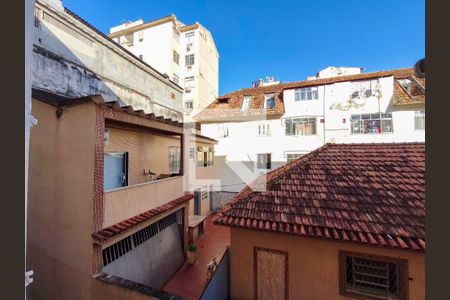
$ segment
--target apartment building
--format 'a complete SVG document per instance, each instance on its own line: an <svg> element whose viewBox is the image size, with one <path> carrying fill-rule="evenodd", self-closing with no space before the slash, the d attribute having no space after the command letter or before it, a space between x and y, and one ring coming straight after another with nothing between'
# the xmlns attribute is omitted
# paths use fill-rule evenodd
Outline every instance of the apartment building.
<svg viewBox="0 0 450 300"><path fill-rule="evenodd" d="M142 19L132 22L128 22L111 28L109 37L133 53L142 60L148 63L176 83L184 87L183 102L185 113L189 121L191 111L204 108L218 97L218 68L219 54L212 35L204 26L197 22L193 24L186 25L178 20L174 14L163 18L145 23Z"/></svg>
<svg viewBox="0 0 450 300"><path fill-rule="evenodd" d="M273 80L256 82L253 87L239 90L220 97L195 117L201 124L202 134L216 139L220 142L215 148L215 174L221 183L217 188L223 193L236 193L258 176L308 153L329 142L337 143L396 142L423 142L425 138L425 79L416 77L413 69L403 69L366 73L362 73L360 68L330 67L305 81L286 83L279 83Z"/></svg>
<svg viewBox="0 0 450 300"><path fill-rule="evenodd" d="M196 204L189 187L197 188L195 180L189 181L187 177L193 170L207 178L211 175L211 155L214 151L215 140L190 133L183 126L182 88L177 84L118 44L62 5L60 0L38 0L35 4L33 31L33 51L31 55L31 76L32 98L31 113L38 121L30 131L29 161L27 255L27 270L34 270L33 283L27 287L28 299L180 299L158 289L184 264L192 226L191 216L208 214L208 199ZM190 148L206 150L208 155L188 160ZM191 212L191 207L199 206L202 210ZM208 160L199 166L205 156Z"/></svg>

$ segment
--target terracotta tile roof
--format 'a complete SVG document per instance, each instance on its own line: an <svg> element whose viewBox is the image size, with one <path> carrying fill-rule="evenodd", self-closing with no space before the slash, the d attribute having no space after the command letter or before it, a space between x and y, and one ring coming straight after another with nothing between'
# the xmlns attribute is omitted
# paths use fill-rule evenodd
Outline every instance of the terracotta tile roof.
<svg viewBox="0 0 450 300"><path fill-rule="evenodd" d="M390 143L388 144L328 144L310 153L267 174L267 191L256 192L247 186L224 207L215 219L215 224L301 236L359 243L367 245L425 251L425 143ZM255 180L255 185L262 181L263 176Z"/></svg>
<svg viewBox="0 0 450 300"><path fill-rule="evenodd" d="M194 194L188 194L173 200L167 203L123 221L116 224L100 230L92 234L93 239L97 242L103 242L112 238L138 225L172 209L177 206L186 202L194 198Z"/></svg>
<svg viewBox="0 0 450 300"><path fill-rule="evenodd" d="M407 104L412 104L425 103L425 78L419 78L415 76L411 76L411 77L406 78L412 81L412 87L410 91L409 91L402 86L398 80L394 80L394 104L398 105Z"/></svg>
<svg viewBox="0 0 450 300"><path fill-rule="evenodd" d="M408 78L414 76L414 68L405 68L400 69L374 72L334 77L285 83L271 85L254 88L245 88L219 97L204 110L195 116L195 120L202 121L213 120L223 118L227 118L236 116L247 117L254 115L258 115L266 113L268 115L277 115L284 114L285 110L283 96L283 90L295 88L332 84L340 82L364 80L385 77L393 76L398 79ZM275 93L276 101L275 109L264 110L264 94ZM250 110L242 113L241 109L244 96L252 96L252 100Z"/></svg>

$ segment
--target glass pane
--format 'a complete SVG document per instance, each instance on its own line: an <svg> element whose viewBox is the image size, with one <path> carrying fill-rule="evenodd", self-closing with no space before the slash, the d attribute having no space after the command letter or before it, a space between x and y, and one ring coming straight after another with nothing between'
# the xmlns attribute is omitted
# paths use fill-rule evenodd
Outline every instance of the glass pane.
<svg viewBox="0 0 450 300"><path fill-rule="evenodd" d="M352 120L351 123L351 132L354 133L361 133L360 122L360 120Z"/></svg>
<svg viewBox="0 0 450 300"><path fill-rule="evenodd" d="M392 127L392 120L383 120L381 121L382 127L382 132L393 132Z"/></svg>
<svg viewBox="0 0 450 300"><path fill-rule="evenodd" d="M365 133L381 133L381 131L380 120L365 120L363 121L363 125L362 132Z"/></svg>

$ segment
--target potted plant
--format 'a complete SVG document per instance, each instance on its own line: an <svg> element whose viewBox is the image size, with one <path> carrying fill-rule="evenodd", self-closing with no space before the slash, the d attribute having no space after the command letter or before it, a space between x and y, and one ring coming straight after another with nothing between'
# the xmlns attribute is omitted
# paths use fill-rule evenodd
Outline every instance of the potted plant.
<svg viewBox="0 0 450 300"><path fill-rule="evenodd" d="M198 253L197 252L197 247L194 243L190 243L188 246L187 257L188 263L193 264L196 262Z"/></svg>

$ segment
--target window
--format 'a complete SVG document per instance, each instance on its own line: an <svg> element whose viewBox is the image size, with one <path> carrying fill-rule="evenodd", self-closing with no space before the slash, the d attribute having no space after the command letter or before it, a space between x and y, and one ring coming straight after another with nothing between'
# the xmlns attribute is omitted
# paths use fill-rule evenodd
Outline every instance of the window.
<svg viewBox="0 0 450 300"><path fill-rule="evenodd" d="M273 93L269 93L271 94L265 94L264 96L265 100L264 104L264 108L269 109L274 109L275 107L275 94Z"/></svg>
<svg viewBox="0 0 450 300"><path fill-rule="evenodd" d="M257 154L257 168L260 169L271 169L271 154L269 153L265 153L267 154Z"/></svg>
<svg viewBox="0 0 450 300"><path fill-rule="evenodd" d="M425 130L425 112L423 111L415 111L414 122L414 129L417 130Z"/></svg>
<svg viewBox="0 0 450 300"><path fill-rule="evenodd" d="M191 55L186 55L185 58L185 66L190 66L194 65L194 54L189 54Z"/></svg>
<svg viewBox="0 0 450 300"><path fill-rule="evenodd" d="M285 135L287 136L310 135L315 135L316 133L316 118L308 117L293 117L291 118L286 118L284 124L285 122Z"/></svg>
<svg viewBox="0 0 450 300"><path fill-rule="evenodd" d="M299 153L289 153L287 154L286 155L287 161L288 163L293 161L297 159L301 156L303 155Z"/></svg>
<svg viewBox="0 0 450 300"><path fill-rule="evenodd" d="M133 46L133 38L134 40L133 34L128 34L130 35L121 36L120 39L120 44L122 45L126 45L130 47Z"/></svg>
<svg viewBox="0 0 450 300"><path fill-rule="evenodd" d="M341 269L340 273L341 290L341 294L348 296L357 296L367 298L369 297L377 299L407 299L407 286L406 261L398 259L372 256L341 251L340 254L340 261Z"/></svg>
<svg viewBox="0 0 450 300"><path fill-rule="evenodd" d="M180 172L180 165L181 155L180 147L172 146L173 147L169 147L169 169L171 174L179 174Z"/></svg>
<svg viewBox="0 0 450 300"><path fill-rule="evenodd" d="M192 77L186 77L185 80L185 89L187 90L191 90L193 87L194 89L195 83L193 75Z"/></svg>
<svg viewBox="0 0 450 300"><path fill-rule="evenodd" d="M243 102L242 105L242 111L246 111L250 108L251 104L251 98L253 97L249 96L244 96Z"/></svg>
<svg viewBox="0 0 450 300"><path fill-rule="evenodd" d="M105 191L125 186L128 186L128 152L109 152L104 154L104 189Z"/></svg>
<svg viewBox="0 0 450 300"><path fill-rule="evenodd" d="M175 74L173 74L173 81L174 83L179 84L179 77Z"/></svg>
<svg viewBox="0 0 450 300"><path fill-rule="evenodd" d="M228 127L226 126L219 126L218 129L218 138L225 138L229 136Z"/></svg>
<svg viewBox="0 0 450 300"><path fill-rule="evenodd" d="M179 64L179 60L180 56L174 49L173 52L173 60L178 66Z"/></svg>
<svg viewBox="0 0 450 300"><path fill-rule="evenodd" d="M185 35L186 41L186 43L193 43L194 40L195 32L193 31L189 32L188 31Z"/></svg>
<svg viewBox="0 0 450 300"><path fill-rule="evenodd" d="M318 87L306 87L308 88L303 88L295 89L295 101L315 100L319 99L318 98Z"/></svg>
<svg viewBox="0 0 450 300"><path fill-rule="evenodd" d="M186 100L185 103L185 110L189 112L193 110L193 100Z"/></svg>
<svg viewBox="0 0 450 300"><path fill-rule="evenodd" d="M383 133L393 133L392 118L392 113L374 113L372 114L359 114L351 116L351 133L355 134L364 133L362 134Z"/></svg>
<svg viewBox="0 0 450 300"><path fill-rule="evenodd" d="M213 148L209 147L203 147L197 147L197 167L206 167L211 166L213 165L214 153Z"/></svg>
<svg viewBox="0 0 450 300"><path fill-rule="evenodd" d="M142 60L143 60L143 55L141 55L143 54L139 55L139 59Z"/></svg>
<svg viewBox="0 0 450 300"><path fill-rule="evenodd" d="M194 162L195 158L195 148L190 148L189 151L189 160L192 162Z"/></svg>
<svg viewBox="0 0 450 300"><path fill-rule="evenodd" d="M270 128L270 124L268 123L261 123L263 124L258 124L258 128L257 135L260 136L269 136L271 135Z"/></svg>

